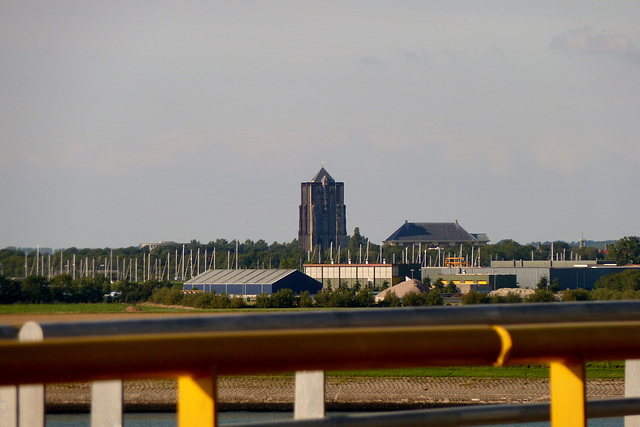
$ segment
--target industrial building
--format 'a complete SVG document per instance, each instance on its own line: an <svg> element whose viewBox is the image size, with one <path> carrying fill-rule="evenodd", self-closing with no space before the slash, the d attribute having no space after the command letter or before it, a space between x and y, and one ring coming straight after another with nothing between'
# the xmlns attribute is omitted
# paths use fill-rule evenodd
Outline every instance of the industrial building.
<svg viewBox="0 0 640 427"><path fill-rule="evenodd" d="M485 233L472 234L466 231L457 221L451 222L411 222L407 221L383 242L384 244L405 246L420 245L426 248L446 247L457 246L464 244L470 244L476 246L481 246L486 244L490 241L488 237Z"/></svg>
<svg viewBox="0 0 640 427"><path fill-rule="evenodd" d="M269 295L283 289L291 289L296 295L308 290L310 294L317 294L322 288L321 283L298 270L292 269L211 269L189 280L183 284L183 291L194 291L224 293L231 295L241 295L247 297L253 297L262 293Z"/></svg>
<svg viewBox="0 0 640 427"><path fill-rule="evenodd" d="M299 229L298 240L300 247L308 251L312 251L319 245L323 251L333 246L334 248L345 247L348 243L346 223L346 207L344 203L344 183L335 181L323 166L310 182L301 182L301 204L299 208Z"/></svg>
<svg viewBox="0 0 640 427"><path fill-rule="evenodd" d="M515 275L509 274L483 274L474 273L470 274L438 274L434 277L429 276L432 282L438 279L442 279L444 285L453 284L457 287L461 294L466 294L471 291L482 292L489 292L503 288L513 288L517 287L517 279Z"/></svg>
<svg viewBox="0 0 640 427"><path fill-rule="evenodd" d="M590 290L601 277L629 269L638 269L638 266L617 266L609 262L597 261L534 261L513 260L509 261L491 261L491 267L426 267L421 269L424 277L428 276L433 280L438 277L451 276L494 275L498 277L506 275L515 276L517 284L520 288L535 289L541 278L546 277L549 284L556 282L560 285L562 290L580 288Z"/></svg>
<svg viewBox="0 0 640 427"><path fill-rule="evenodd" d="M323 288L327 289L330 285L334 290L343 285L351 288L358 284L363 287L368 286L379 287L395 285L407 279L414 279L421 280L422 277L420 264L411 264L304 264L304 273L322 283Z"/></svg>

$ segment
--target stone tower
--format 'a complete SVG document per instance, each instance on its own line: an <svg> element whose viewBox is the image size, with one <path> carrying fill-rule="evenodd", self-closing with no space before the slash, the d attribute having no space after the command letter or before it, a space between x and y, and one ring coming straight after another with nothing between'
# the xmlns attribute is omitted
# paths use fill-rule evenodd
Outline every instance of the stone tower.
<svg viewBox="0 0 640 427"><path fill-rule="evenodd" d="M344 183L335 181L323 167L311 181L301 183L301 204L299 208L299 235L298 239L300 247L306 250L312 250L320 244L322 250L328 250L332 245L335 251L339 246L343 248L347 245L346 222L346 207L344 203Z"/></svg>

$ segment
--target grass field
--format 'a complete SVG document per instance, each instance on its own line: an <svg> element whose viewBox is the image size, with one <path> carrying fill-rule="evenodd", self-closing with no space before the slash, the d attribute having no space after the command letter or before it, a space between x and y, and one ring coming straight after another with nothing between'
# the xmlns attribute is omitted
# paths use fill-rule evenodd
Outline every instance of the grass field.
<svg viewBox="0 0 640 427"><path fill-rule="evenodd" d="M461 377L508 378L523 378L528 379L549 378L549 365L525 365L523 366L493 367L489 366L463 367L436 367L405 369L379 370L345 371L330 372L326 375L335 376L412 377ZM624 379L624 361L611 361L609 362L587 362L586 373L588 379Z"/></svg>
<svg viewBox="0 0 640 427"><path fill-rule="evenodd" d="M121 313L132 304L110 303L95 303L93 304L20 304L0 305L0 314L24 314L22 313L37 314L70 313ZM159 307L138 306L143 312L184 312L184 309L178 309Z"/></svg>

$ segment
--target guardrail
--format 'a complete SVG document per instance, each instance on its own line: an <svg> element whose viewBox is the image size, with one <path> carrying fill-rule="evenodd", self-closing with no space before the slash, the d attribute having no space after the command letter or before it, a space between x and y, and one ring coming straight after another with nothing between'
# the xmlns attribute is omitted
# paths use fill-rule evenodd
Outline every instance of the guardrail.
<svg viewBox="0 0 640 427"><path fill-rule="evenodd" d="M179 419L181 424L215 425L215 375L324 370L403 367L433 365L504 364L550 361L551 369L552 399L552 418L554 425L585 425L584 360L601 360L640 357L640 343L636 342L640 328L640 302L618 302L614 303L596 303L461 307L342 311L181 318L173 320L153 320L41 325L47 340L37 343L0 342L0 384L16 384L179 376ZM564 322L560 324L538 323L550 321ZM170 332L152 333L161 329Z"/></svg>

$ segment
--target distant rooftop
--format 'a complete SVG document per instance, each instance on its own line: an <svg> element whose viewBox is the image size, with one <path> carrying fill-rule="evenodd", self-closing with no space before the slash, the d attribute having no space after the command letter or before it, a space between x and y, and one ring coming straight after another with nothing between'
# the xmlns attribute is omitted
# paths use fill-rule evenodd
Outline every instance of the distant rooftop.
<svg viewBox="0 0 640 427"><path fill-rule="evenodd" d="M453 222L413 222L405 221L405 223L386 239L384 243L393 244L405 244L420 243L433 245L437 245L441 244L446 245L469 243L483 244L489 241L488 237L482 233L475 236L467 232L457 221Z"/></svg>

